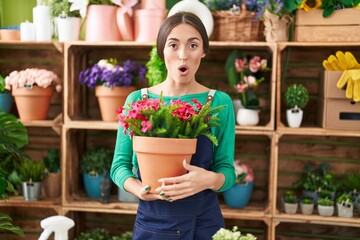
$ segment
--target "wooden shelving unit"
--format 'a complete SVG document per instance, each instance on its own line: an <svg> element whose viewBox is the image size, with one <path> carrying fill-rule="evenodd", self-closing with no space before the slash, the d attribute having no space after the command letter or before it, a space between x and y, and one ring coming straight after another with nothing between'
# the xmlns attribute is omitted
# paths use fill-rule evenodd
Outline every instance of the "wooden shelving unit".
<svg viewBox="0 0 360 240"><path fill-rule="evenodd" d="M239 158L253 167L255 174L255 189L250 203L245 209L230 209L223 203L221 194L219 194L223 215L229 224L235 224L247 230L254 230L259 239L292 239L292 235L285 230L299 232L298 239L306 239L309 234L317 235L313 227L324 226L324 234L332 228L339 228L339 234L350 232L356 235L360 229L360 218L357 212L351 220L334 216L327 218L319 216L315 213L309 216L298 214L291 215L283 213L280 202L282 192L291 186L292 181L298 178L306 162L317 163L325 160L335 167L335 174L343 174L350 169L360 169L360 148L359 144L360 128L351 131L324 129L317 125L319 88L319 79L322 70L321 61L337 50L349 50L360 55L360 43L304 43L290 42L286 43L246 42L210 42L210 55L203 61L196 79L210 87L227 92L234 97L235 93L229 88L224 71L224 64L229 53L235 48L247 53L256 54L271 59L272 72L269 81L261 84L258 90L263 108L259 125L251 127L236 126L236 147L235 158ZM123 216L135 216L137 204L119 202L114 190L109 204L103 204L86 197L79 171L79 161L83 151L87 148L95 146L114 147L118 122L101 122L97 101L92 90L80 85L78 78L80 71L103 58L117 57L120 62L129 59L135 59L144 64L148 59L153 43L142 44L134 42L115 42L93 43L80 41L61 44L49 42L43 43L0 42L0 58L9 59L15 50L22 60L11 59L11 65L0 63L0 71L5 72L26 67L42 66L56 71L63 80L63 91L60 97L61 101L56 100L52 106L49 118L45 121L34 121L23 124L30 129L52 129L58 135L62 158L62 190L61 201L45 199L32 203L24 202L21 197L11 197L8 201L0 203L0 209L10 208L49 209L59 214L68 215L79 221L97 216L112 218L112 214ZM307 108L302 126L296 129L287 127L284 112L285 108L282 97L287 86L294 82L303 82L310 88L311 100ZM35 156L41 156L45 151L39 149ZM307 228L306 234L300 231Z"/></svg>

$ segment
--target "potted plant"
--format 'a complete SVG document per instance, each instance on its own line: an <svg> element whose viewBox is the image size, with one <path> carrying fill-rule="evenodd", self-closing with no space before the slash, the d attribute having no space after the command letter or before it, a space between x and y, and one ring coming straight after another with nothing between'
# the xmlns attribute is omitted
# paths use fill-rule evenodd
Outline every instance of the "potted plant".
<svg viewBox="0 0 360 240"><path fill-rule="evenodd" d="M343 217L352 218L353 216L353 201L351 195L344 193L341 195L336 199L337 211L339 217Z"/></svg>
<svg viewBox="0 0 360 240"><path fill-rule="evenodd" d="M343 184L344 189L352 198L353 203L355 208L360 209L360 173L356 172L351 172L346 174L342 184Z"/></svg>
<svg viewBox="0 0 360 240"><path fill-rule="evenodd" d="M109 173L113 157L113 150L104 148L92 148L85 151L82 156L80 163L80 171L83 175L83 180L86 192L89 198L95 199L99 199L99 201L101 197L109 197L110 186L109 185L110 182ZM102 191L101 187L103 185L108 187ZM103 191L104 196L101 195Z"/></svg>
<svg viewBox="0 0 360 240"><path fill-rule="evenodd" d="M210 129L219 125L218 120L217 113L226 106L223 105L212 108L209 102L203 105L195 99L191 100L191 103L181 101L181 99L169 101L171 103L166 103L161 94L160 98L154 99L149 98L132 102L120 108L117 112L120 126L124 128L124 133L129 135L133 140L133 150L136 152L143 186L150 186L150 192L155 193L155 189L161 186L157 179L178 176L184 174L185 170L183 166L183 161L189 163L192 155L196 150L197 137L202 135L208 138L217 146L217 138L211 133Z"/></svg>
<svg viewBox="0 0 360 240"><path fill-rule="evenodd" d="M245 234L243 234L239 231L237 226L234 226L231 230L224 228L219 229L212 237L212 240L241 240L256 240L257 238L253 235L249 233Z"/></svg>
<svg viewBox="0 0 360 240"><path fill-rule="evenodd" d="M319 215L324 216L332 216L334 212L334 201L330 199L327 197L323 198L321 198L317 200L317 206Z"/></svg>
<svg viewBox="0 0 360 240"><path fill-rule="evenodd" d="M42 185L42 181L44 176L45 170L45 166L43 161L34 161L30 159L27 159L23 161L19 167L19 175L22 182L22 190L25 201L37 201L39 198Z"/></svg>
<svg viewBox="0 0 360 240"><path fill-rule="evenodd" d="M80 14L78 10L74 11L70 11L71 3L69 0L51 0L49 3L51 16L55 19L55 24L57 31L58 38L60 42L70 41L74 41L79 40L80 29L81 25L81 21Z"/></svg>
<svg viewBox="0 0 360 240"><path fill-rule="evenodd" d="M5 78L0 75L0 110L2 110L6 113L9 113L11 109L12 101L12 96L10 92L6 88Z"/></svg>
<svg viewBox="0 0 360 240"><path fill-rule="evenodd" d="M293 19L293 12L288 9L284 1L272 0L266 0L264 1L257 2L257 6L256 10L257 14L257 18L263 21L265 28L264 32L265 38L267 42L272 42L289 41L289 26Z"/></svg>
<svg viewBox="0 0 360 240"><path fill-rule="evenodd" d="M236 173L236 181L234 185L229 189L223 192L223 194L226 205L232 208L243 208L248 205L252 194L254 182L254 176L253 171L248 165L240 163L240 160L235 160L234 164Z"/></svg>
<svg viewBox="0 0 360 240"><path fill-rule="evenodd" d="M54 72L44 69L28 68L20 71L13 71L5 78L7 91L12 89L12 95L14 96L16 105L20 116L20 120L24 121L37 120L42 120L46 119L53 91L52 85L56 85L56 91L60 92L62 88L58 76Z"/></svg>
<svg viewBox="0 0 360 240"><path fill-rule="evenodd" d="M83 232L80 232L79 236L74 240L78 240L91 240L89 239L98 240L104 239L115 240L131 240L132 238L132 232L128 231L123 233L119 235L111 235L108 230L107 230L100 228L97 228Z"/></svg>
<svg viewBox="0 0 360 240"><path fill-rule="evenodd" d="M47 156L43 159L45 166L45 175L43 183L43 187L44 191L46 197L55 198L55 197L59 197L61 190L61 183L60 164L60 160L59 151L56 149L50 149L48 152L48 156Z"/></svg>
<svg viewBox="0 0 360 240"><path fill-rule="evenodd" d="M294 84L290 86L289 86L286 91L284 100L287 107L286 115L287 117L287 122L289 126L289 127L296 128L300 127L302 121L303 115L303 110L306 106L309 100L309 95L308 91L306 87L300 84Z"/></svg>
<svg viewBox="0 0 360 240"><path fill-rule="evenodd" d="M307 197L303 197L301 200L300 205L300 207L302 214L307 215L311 215L313 213L314 207L314 200L311 198Z"/></svg>
<svg viewBox="0 0 360 240"><path fill-rule="evenodd" d="M113 58L109 59L103 59L87 69L80 72L79 79L80 83L87 86L89 89L95 88L95 95L97 96L102 118L103 121L116 121L116 115L115 111L118 107L123 105L128 94L145 84L146 67L135 61L129 60L125 61L122 65L118 64L117 60Z"/></svg>
<svg viewBox="0 0 360 240"><path fill-rule="evenodd" d="M285 192L283 196L284 206L285 212L289 214L294 214L297 212L298 206L298 198L293 190L289 190Z"/></svg>
<svg viewBox="0 0 360 240"><path fill-rule="evenodd" d="M153 46L149 54L150 58L149 61L144 65L147 67L146 78L148 81L148 85L151 86L157 85L165 80L167 75L167 70L165 64L158 55L157 52L157 47Z"/></svg>
<svg viewBox="0 0 360 240"><path fill-rule="evenodd" d="M236 115L237 123L241 125L257 125L259 121L259 100L255 92L257 87L266 79L265 72L268 72L270 70L267 66L268 61L264 58L262 58L258 55L254 56L247 56L237 50L233 50L227 59L225 66L225 69L229 84L230 84L231 88L234 88L239 95L241 106Z"/></svg>

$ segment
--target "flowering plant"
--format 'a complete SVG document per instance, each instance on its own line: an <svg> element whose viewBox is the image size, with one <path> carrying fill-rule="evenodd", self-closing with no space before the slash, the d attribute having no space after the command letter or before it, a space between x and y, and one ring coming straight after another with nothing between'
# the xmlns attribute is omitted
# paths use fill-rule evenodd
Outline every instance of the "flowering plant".
<svg viewBox="0 0 360 240"><path fill-rule="evenodd" d="M255 240L257 239L254 235L247 233L249 234L244 235L239 231L237 226L234 226L232 230L230 230L223 228L219 229L212 237L213 240Z"/></svg>
<svg viewBox="0 0 360 240"><path fill-rule="evenodd" d="M235 168L236 176L236 184L244 184L248 182L253 182L254 180L254 176L253 171L248 165L244 164L241 163L240 160L235 160L234 164Z"/></svg>
<svg viewBox="0 0 360 240"><path fill-rule="evenodd" d="M289 10L285 5L283 0L266 0L264 1L259 1L257 2L256 13L257 18L262 20L264 17L265 10L279 17L280 19L285 16L291 16L293 13L293 11Z"/></svg>
<svg viewBox="0 0 360 240"><path fill-rule="evenodd" d="M31 88L34 84L40 87L45 88L50 87L53 82L56 86L56 92L60 92L62 89L58 76L53 72L45 69L29 68L24 70L18 71L12 71L5 79L6 84L6 88L7 90L11 90L11 88L20 88L24 87Z"/></svg>
<svg viewBox="0 0 360 240"><path fill-rule="evenodd" d="M226 73L230 84L240 95L240 99L243 107L249 109L257 109L259 106L259 102L258 98L254 92L259 84L265 80L264 73L270 70L267 66L267 59L263 59L258 56L246 56L235 49L229 56L226 63Z"/></svg>
<svg viewBox="0 0 360 240"><path fill-rule="evenodd" d="M339 10L344 8L348 8L359 7L360 3L360 0L286 0L285 3L286 8L290 10L290 11L294 11L297 9L302 9L306 11L310 11L316 9L323 9L323 17L329 17L334 11Z"/></svg>
<svg viewBox="0 0 360 240"><path fill-rule="evenodd" d="M256 9L257 4L257 0L226 0L228 1L222 0L199 0L203 3L211 10L209 11L224 10L230 10L234 12L236 12L240 11L240 8L244 9L244 6L247 10L252 11Z"/></svg>
<svg viewBox="0 0 360 240"><path fill-rule="evenodd" d="M139 84L143 84L145 80L146 69L144 65L139 64L135 61L128 60L124 62L123 66L117 64L117 60L112 58L110 59L103 59L98 62L91 67L85 70L80 72L79 80L81 84L85 84L88 88L93 88L97 85L104 85L108 87L119 86L129 87L130 86L135 86Z"/></svg>
<svg viewBox="0 0 360 240"><path fill-rule="evenodd" d="M120 126L124 127L124 133L132 137L133 135L140 136L171 138L195 138L200 135L204 135L210 139L217 146L217 139L209 130L213 127L219 126L219 119L217 116L218 112L225 107L222 105L211 109L210 103L203 105L195 99L191 100L191 103L185 102L179 99L175 100L171 100L169 105L165 103L162 96L158 99L154 99L140 100L136 102L130 102L127 106L121 107L117 110L117 119L119 120Z"/></svg>

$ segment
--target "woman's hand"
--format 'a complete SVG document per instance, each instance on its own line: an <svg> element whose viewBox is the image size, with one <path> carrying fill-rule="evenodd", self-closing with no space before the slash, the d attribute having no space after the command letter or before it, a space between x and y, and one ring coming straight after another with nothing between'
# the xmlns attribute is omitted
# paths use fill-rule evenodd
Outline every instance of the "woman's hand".
<svg viewBox="0 0 360 240"><path fill-rule="evenodd" d="M159 179L159 182L162 182L162 186L156 189L159 194L164 195L161 199L169 201L174 201L185 198L207 189L211 189L216 190L220 189L224 182L225 178L223 174L210 171L188 164L184 159L183 164L184 168L189 172L181 176L176 177Z"/></svg>
<svg viewBox="0 0 360 240"><path fill-rule="evenodd" d="M142 184L138 179L134 178L129 178L125 181L124 186L126 190L126 191L130 192L136 196L140 199L146 201L160 200L163 199L161 195L160 197L160 194L149 193L150 189L150 187L148 186L142 187Z"/></svg>

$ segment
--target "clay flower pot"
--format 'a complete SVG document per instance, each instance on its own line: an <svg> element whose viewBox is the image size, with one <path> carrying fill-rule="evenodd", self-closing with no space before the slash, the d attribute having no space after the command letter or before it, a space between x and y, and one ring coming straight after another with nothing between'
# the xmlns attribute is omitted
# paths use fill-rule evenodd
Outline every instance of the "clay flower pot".
<svg viewBox="0 0 360 240"><path fill-rule="evenodd" d="M186 173L186 171L183 166L183 160L189 163L194 152L195 154L197 139L164 138L151 137L133 136L133 149L136 153L141 177L142 185L145 186L150 186L150 193L156 193L154 190L162 184L158 180L162 178L173 177L182 175Z"/></svg>

